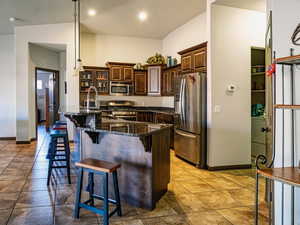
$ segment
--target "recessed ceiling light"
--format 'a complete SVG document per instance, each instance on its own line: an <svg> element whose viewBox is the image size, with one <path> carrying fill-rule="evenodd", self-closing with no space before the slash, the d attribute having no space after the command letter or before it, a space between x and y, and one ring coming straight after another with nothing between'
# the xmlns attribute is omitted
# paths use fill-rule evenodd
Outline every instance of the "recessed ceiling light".
<svg viewBox="0 0 300 225"><path fill-rule="evenodd" d="M143 22L143 21L147 20L148 16L148 14L144 11L140 11L142 12L139 12L138 16L139 20Z"/></svg>
<svg viewBox="0 0 300 225"><path fill-rule="evenodd" d="M95 16L97 12L96 11L95 9L89 9L88 11L88 15L91 16Z"/></svg>

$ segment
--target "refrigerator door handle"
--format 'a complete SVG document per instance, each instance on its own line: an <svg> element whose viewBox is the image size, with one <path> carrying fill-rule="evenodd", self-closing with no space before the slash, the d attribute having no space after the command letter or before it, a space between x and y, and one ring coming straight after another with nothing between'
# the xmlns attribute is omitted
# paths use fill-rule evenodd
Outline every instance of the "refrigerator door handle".
<svg viewBox="0 0 300 225"><path fill-rule="evenodd" d="M182 113L181 111L183 126L186 126L186 97L185 93L186 89L186 80L187 79L183 78L182 83L182 90L181 97L182 95L181 102L181 107Z"/></svg>
<svg viewBox="0 0 300 225"><path fill-rule="evenodd" d="M182 93L183 95L183 84L184 80L182 78L180 81L180 88L179 99L180 113L179 111L180 115L180 124L182 121L183 117L182 115L183 111L183 107L182 102L183 98Z"/></svg>
<svg viewBox="0 0 300 225"><path fill-rule="evenodd" d="M198 137L196 136L191 134L187 134L182 132L178 130L174 131L176 132L176 134L186 137L190 138L194 138L194 139Z"/></svg>

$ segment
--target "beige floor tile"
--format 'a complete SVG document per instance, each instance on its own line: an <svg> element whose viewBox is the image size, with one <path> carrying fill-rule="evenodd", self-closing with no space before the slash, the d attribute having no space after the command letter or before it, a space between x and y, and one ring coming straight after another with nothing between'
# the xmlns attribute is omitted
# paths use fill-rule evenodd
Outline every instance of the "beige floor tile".
<svg viewBox="0 0 300 225"><path fill-rule="evenodd" d="M8 209L12 209L14 207L19 195L18 193L0 193L0 210Z"/></svg>
<svg viewBox="0 0 300 225"><path fill-rule="evenodd" d="M9 218L11 211L12 210L0 210L0 225L6 225L7 222Z"/></svg>
<svg viewBox="0 0 300 225"><path fill-rule="evenodd" d="M206 209L211 209L211 210L236 207L240 206L240 203L235 200L234 199L228 191L219 191L217 192L209 192L199 193L198 192L197 197L202 203Z"/></svg>
<svg viewBox="0 0 300 225"><path fill-rule="evenodd" d="M211 186L217 190L230 190L237 189L241 188L241 186L225 178L218 177L220 178L210 179L205 179L205 182L209 184Z"/></svg>
<svg viewBox="0 0 300 225"><path fill-rule="evenodd" d="M54 209L50 207L40 207L36 208L31 208L15 209L12 214L12 215L9 220L9 225L29 225L33 224L44 225L53 225L53 219Z"/></svg>
<svg viewBox="0 0 300 225"><path fill-rule="evenodd" d="M210 212L205 212L189 214L187 215L188 221L191 225L232 225L227 219L220 214L214 211L208 211Z"/></svg>
<svg viewBox="0 0 300 225"><path fill-rule="evenodd" d="M173 209L179 214L183 214L191 212L195 212L202 211L206 210L207 208L201 199L198 198L196 194L182 194L177 196L173 196L171 195L166 197L166 200Z"/></svg>
<svg viewBox="0 0 300 225"><path fill-rule="evenodd" d="M245 207L238 207L240 208L235 208L219 210L217 211L222 215L229 221L234 225L253 225L254 223L254 212L253 208ZM267 218L260 215L260 222L259 224L263 225L267 225L268 223Z"/></svg>
<svg viewBox="0 0 300 225"><path fill-rule="evenodd" d="M0 193L6 192L7 193L11 193L20 192L22 189L25 183L25 179L21 179L23 180L0 180Z"/></svg>
<svg viewBox="0 0 300 225"><path fill-rule="evenodd" d="M55 194L55 192L53 191L35 191L31 192L22 192L17 202L16 207L17 208L30 208L35 207L50 206L54 204Z"/></svg>

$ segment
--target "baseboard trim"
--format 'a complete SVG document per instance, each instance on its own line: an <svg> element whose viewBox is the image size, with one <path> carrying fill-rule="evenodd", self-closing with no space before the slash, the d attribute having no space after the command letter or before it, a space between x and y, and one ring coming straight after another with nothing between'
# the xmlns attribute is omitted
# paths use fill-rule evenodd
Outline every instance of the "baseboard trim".
<svg viewBox="0 0 300 225"><path fill-rule="evenodd" d="M0 137L0 140L16 140L16 137Z"/></svg>
<svg viewBox="0 0 300 225"><path fill-rule="evenodd" d="M245 164L243 165L236 165L220 166L212 167L208 166L208 170L211 171L224 170L239 169L248 169L252 168L252 165L250 164Z"/></svg>
<svg viewBox="0 0 300 225"><path fill-rule="evenodd" d="M16 141L16 144L30 144L32 142L30 141Z"/></svg>

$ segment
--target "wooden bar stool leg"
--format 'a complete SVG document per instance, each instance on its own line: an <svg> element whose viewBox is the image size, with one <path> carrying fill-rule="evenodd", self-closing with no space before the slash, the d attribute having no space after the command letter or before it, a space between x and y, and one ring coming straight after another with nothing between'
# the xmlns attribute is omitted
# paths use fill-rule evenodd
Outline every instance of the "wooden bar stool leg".
<svg viewBox="0 0 300 225"><path fill-rule="evenodd" d="M71 179L70 164L70 151L68 137L66 137L65 136L64 141L66 156L66 163L67 169L68 183L71 184Z"/></svg>
<svg viewBox="0 0 300 225"><path fill-rule="evenodd" d="M103 223L104 222L103 224L105 225L109 225L109 210L108 193L108 173L105 173L104 178L103 186L104 196L104 212L103 217L104 215L103 221L104 219Z"/></svg>
<svg viewBox="0 0 300 225"><path fill-rule="evenodd" d="M89 182L88 180L89 186L89 191L88 189L89 193L89 197L91 201L91 205L94 206L94 196L93 198L94 192L94 174L93 172L89 172L88 176L89 176L88 178Z"/></svg>
<svg viewBox="0 0 300 225"><path fill-rule="evenodd" d="M79 175L77 183L76 197L75 201L75 205L74 216L75 218L79 219L80 210L81 196L83 181L83 170L84 169L80 168Z"/></svg>
<svg viewBox="0 0 300 225"><path fill-rule="evenodd" d="M119 191L118 180L117 171L114 171L113 173L113 177L114 187L115 195L116 203L118 210L117 209L118 216L122 216L121 204Z"/></svg>

